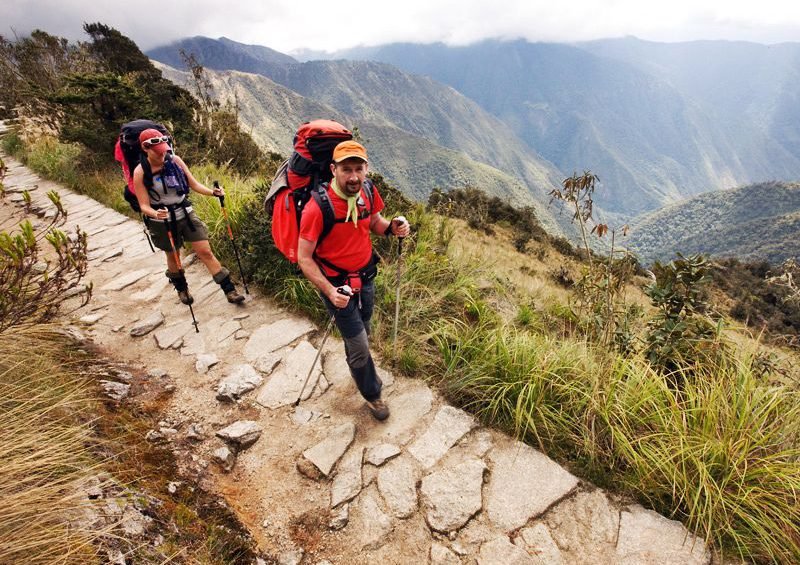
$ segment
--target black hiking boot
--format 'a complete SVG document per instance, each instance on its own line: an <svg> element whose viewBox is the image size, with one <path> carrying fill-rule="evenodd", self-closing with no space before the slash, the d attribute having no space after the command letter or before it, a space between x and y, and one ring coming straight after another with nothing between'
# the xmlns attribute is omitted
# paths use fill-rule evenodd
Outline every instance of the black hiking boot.
<svg viewBox="0 0 800 565"><path fill-rule="evenodd" d="M237 292L235 286L230 277L229 271L223 267L220 271L213 276L214 281L219 284L229 303L236 304L240 304L245 301L245 297Z"/></svg>
<svg viewBox="0 0 800 565"><path fill-rule="evenodd" d="M193 298L188 290L188 284L184 274L180 273L175 273L167 270L165 274L170 282L175 288L178 294L180 300L183 304L190 305L194 302Z"/></svg>

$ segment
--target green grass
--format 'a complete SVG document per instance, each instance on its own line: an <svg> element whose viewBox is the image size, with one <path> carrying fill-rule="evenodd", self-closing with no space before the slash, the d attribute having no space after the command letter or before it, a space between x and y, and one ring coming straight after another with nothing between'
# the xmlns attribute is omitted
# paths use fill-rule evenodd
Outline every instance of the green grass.
<svg viewBox="0 0 800 565"><path fill-rule="evenodd" d="M445 371L443 383L459 402L478 414L484 421L496 424L562 461L571 461L581 472L618 491L632 493L651 507L683 521L717 547L725 549L745 558L790 563L800 560L800 393L794 389L766 384L749 356L722 363L694 367L682 391L676 391L640 357L625 358L594 350L588 345L506 327L449 321L434 332Z"/></svg>

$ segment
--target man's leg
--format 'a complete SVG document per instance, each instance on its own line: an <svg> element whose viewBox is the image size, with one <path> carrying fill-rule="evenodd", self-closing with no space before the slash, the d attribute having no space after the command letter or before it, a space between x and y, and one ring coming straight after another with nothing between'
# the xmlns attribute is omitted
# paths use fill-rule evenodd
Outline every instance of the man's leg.
<svg viewBox="0 0 800 565"><path fill-rule="evenodd" d="M371 402L380 398L382 384L377 374L369 349L369 343L365 326L359 310L359 296L352 297L347 306L341 309L335 309L327 298L323 297L326 307L331 314L335 316L336 325L343 337L347 361L351 374L361 394L367 401Z"/></svg>

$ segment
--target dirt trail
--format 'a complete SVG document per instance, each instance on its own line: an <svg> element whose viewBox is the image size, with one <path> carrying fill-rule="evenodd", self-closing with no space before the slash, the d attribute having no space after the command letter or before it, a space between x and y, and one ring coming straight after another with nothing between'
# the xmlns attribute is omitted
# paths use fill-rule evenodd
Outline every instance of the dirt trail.
<svg viewBox="0 0 800 565"><path fill-rule="evenodd" d="M23 219L20 190L28 189L43 215L48 209L44 193L57 189L69 213L67 229L77 226L89 233L90 267L87 278L95 286L91 303L70 315L86 334L118 359L142 370L133 393L145 395L161 390L173 391L162 426L149 434L150 440L168 442L178 455L184 477L224 496L257 540L264 556L285 563L485 563L709 563L709 551L679 524L635 505L623 505L602 491L576 478L540 453L497 432L480 427L470 415L449 406L420 380L397 377L381 369L391 416L384 424L372 420L347 372L341 340L329 339L322 354L322 370L310 395L297 410L292 406L321 340L322 329L282 309L253 289L244 306L231 306L200 262L185 267L200 331L195 333L188 311L165 280L163 254L150 252L141 224L34 175L14 160L5 158L10 170L4 184L9 192L0 209L3 230ZM240 449L234 438L225 441L214 434L236 421L247 421L256 442ZM148 318L162 319L158 326L136 338L130 333ZM224 447L236 457L229 473L223 467ZM199 364L215 355L218 362L205 372ZM239 400L218 400L226 394Z"/></svg>

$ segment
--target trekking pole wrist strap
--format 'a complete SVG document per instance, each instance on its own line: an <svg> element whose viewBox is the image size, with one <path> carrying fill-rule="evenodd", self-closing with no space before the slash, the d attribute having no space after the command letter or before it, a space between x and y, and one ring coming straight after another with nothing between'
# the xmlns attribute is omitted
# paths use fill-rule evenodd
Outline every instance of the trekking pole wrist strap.
<svg viewBox="0 0 800 565"><path fill-rule="evenodd" d="M392 228L393 224L393 220L389 220L389 223L384 231L384 235L388 237L393 235L393 231Z"/></svg>

